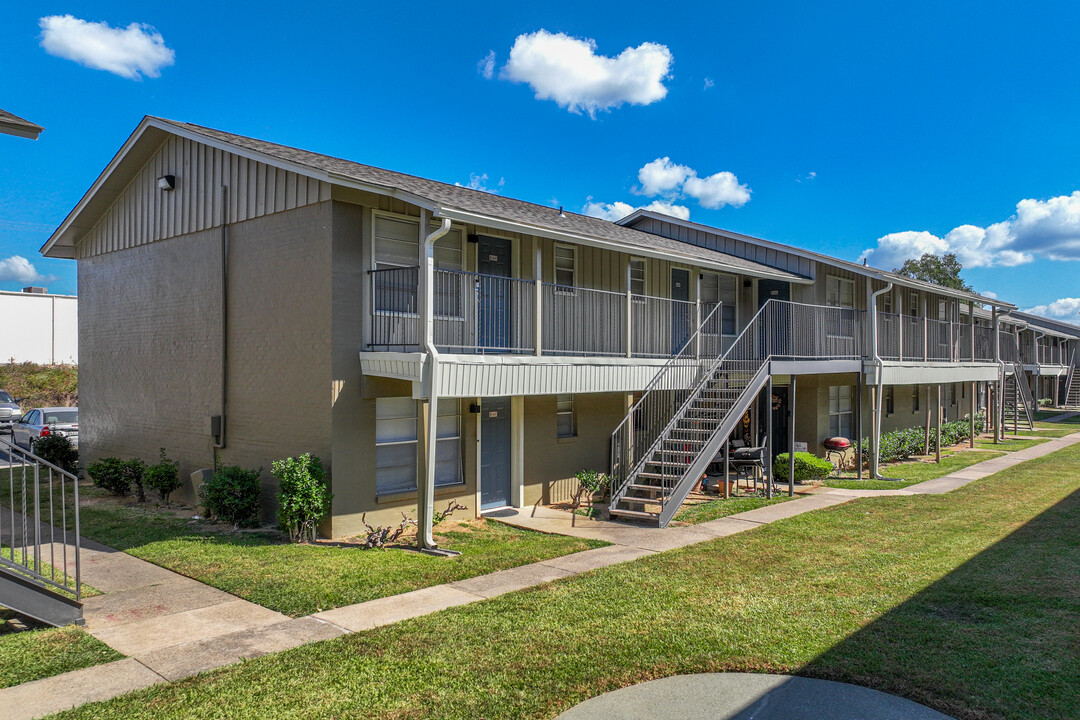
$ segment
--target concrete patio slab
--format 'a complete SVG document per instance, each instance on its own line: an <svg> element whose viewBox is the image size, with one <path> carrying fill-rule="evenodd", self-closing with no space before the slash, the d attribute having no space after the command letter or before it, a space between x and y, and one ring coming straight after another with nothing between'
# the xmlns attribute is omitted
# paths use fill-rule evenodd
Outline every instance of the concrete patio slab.
<svg viewBox="0 0 1080 720"><path fill-rule="evenodd" d="M713 674L680 675L646 682L592 698L558 716L558 720L643 720L663 717L684 720L951 720L948 716L909 700L864 687L831 681L790 676L741 673L717 673Z"/></svg>
<svg viewBox="0 0 1080 720"><path fill-rule="evenodd" d="M449 585L440 585L343 607L314 614L311 617L330 623L351 632L366 630L407 619L421 616L452 607L480 601L483 597Z"/></svg>
<svg viewBox="0 0 1080 720"><path fill-rule="evenodd" d="M759 526L761 523L758 523L729 516L697 524L692 528L697 532L703 534L707 534L713 537L723 537L735 534Z"/></svg>
<svg viewBox="0 0 1080 720"><path fill-rule="evenodd" d="M851 498L830 493L823 493L763 507L729 516L731 518L761 524L765 524L796 516L803 513L848 502Z"/></svg>
<svg viewBox="0 0 1080 720"><path fill-rule="evenodd" d="M243 600L235 599L231 601L193 610L165 615L106 628L92 633L97 638L124 655L140 655L159 649L223 635L259 626L265 626L288 620L287 616Z"/></svg>
<svg viewBox="0 0 1080 720"><path fill-rule="evenodd" d="M30 682L0 690L0 706L5 720L31 720L92 702L101 701L129 692L164 682L164 678L132 658L121 660Z"/></svg>

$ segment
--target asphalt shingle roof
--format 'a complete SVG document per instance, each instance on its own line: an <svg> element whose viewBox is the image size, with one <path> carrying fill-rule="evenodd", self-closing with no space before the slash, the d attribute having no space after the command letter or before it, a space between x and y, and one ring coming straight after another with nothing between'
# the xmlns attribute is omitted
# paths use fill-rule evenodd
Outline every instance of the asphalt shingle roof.
<svg viewBox="0 0 1080 720"><path fill-rule="evenodd" d="M153 118L160 122L271 157L364 182L411 193L446 207L560 232L593 238L622 245L628 251L649 250L744 270L749 274L805 279L799 275L759 263L688 243L621 226L609 221L566 211L561 218L558 209L359 163L322 154L187 123L160 118Z"/></svg>
<svg viewBox="0 0 1080 720"><path fill-rule="evenodd" d="M42 127L2 109L0 109L0 127L6 126L37 134L43 131Z"/></svg>

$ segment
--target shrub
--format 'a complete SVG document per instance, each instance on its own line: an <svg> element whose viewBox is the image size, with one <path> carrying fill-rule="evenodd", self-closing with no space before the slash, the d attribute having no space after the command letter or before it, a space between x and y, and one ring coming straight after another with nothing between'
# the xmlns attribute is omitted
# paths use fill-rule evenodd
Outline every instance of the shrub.
<svg viewBox="0 0 1080 720"><path fill-rule="evenodd" d="M582 500L587 497L591 500L597 494L604 496L607 492L610 480L607 475L599 471L593 470L583 470L576 473L575 477L578 482L578 486L573 498L572 507L575 509L580 507Z"/></svg>
<svg viewBox="0 0 1080 720"><path fill-rule="evenodd" d="M127 478L130 485L134 486L138 502L142 503L146 501L144 482L144 473L147 465L139 458L133 458L123 462L123 472Z"/></svg>
<svg viewBox="0 0 1080 720"><path fill-rule="evenodd" d="M33 444L33 453L44 460L74 474L78 474L78 451L73 447L69 438L58 435L52 434L36 439Z"/></svg>
<svg viewBox="0 0 1080 720"><path fill-rule="evenodd" d="M118 496L126 496L130 490L130 480L125 471L125 461L115 457L105 457L87 466L87 472L94 485Z"/></svg>
<svg viewBox="0 0 1080 720"><path fill-rule="evenodd" d="M879 462L887 463L904 461L911 457L923 454L926 440L925 427L914 427L882 433ZM958 444L970 439L970 416L941 424L941 441L942 447ZM865 463L869 462L870 438L862 438L861 443ZM935 452L937 439L935 431L932 427L927 452ZM982 412L975 414L975 427L977 434L986 421Z"/></svg>
<svg viewBox="0 0 1080 720"><path fill-rule="evenodd" d="M325 479L326 474L320 459L306 453L298 457L274 461L271 467L272 474L279 481L278 499L278 519L283 530L287 531L292 542L316 541L316 526L327 514L332 496Z"/></svg>
<svg viewBox="0 0 1080 720"><path fill-rule="evenodd" d="M259 510L260 482L261 468L253 470L235 466L221 466L216 469L213 476L200 487L200 495L207 511L216 518L232 523L239 527L257 525Z"/></svg>
<svg viewBox="0 0 1080 720"><path fill-rule="evenodd" d="M157 492L162 503L168 504L171 493L180 487L179 468L178 463L167 458L164 447L160 449L158 464L147 466L144 472L144 479L146 486Z"/></svg>
<svg viewBox="0 0 1080 720"><path fill-rule="evenodd" d="M1053 406L1054 402L1051 398L1042 398L1037 401L1038 407L1049 407Z"/></svg>
<svg viewBox="0 0 1080 720"><path fill-rule="evenodd" d="M834 468L831 462L817 457L807 452L795 452L795 482L803 482L809 480L824 479L833 472ZM773 468L773 475L777 481L787 481L790 458L789 454L785 453L777 456Z"/></svg>

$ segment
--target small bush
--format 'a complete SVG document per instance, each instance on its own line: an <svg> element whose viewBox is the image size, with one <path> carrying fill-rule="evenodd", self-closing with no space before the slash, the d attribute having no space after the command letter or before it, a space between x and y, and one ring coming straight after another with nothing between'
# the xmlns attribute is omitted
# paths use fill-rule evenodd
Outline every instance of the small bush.
<svg viewBox="0 0 1080 720"><path fill-rule="evenodd" d="M144 472L144 481L147 487L157 492L162 503L168 504L170 494L181 486L179 475L179 464L167 458L164 447L160 449L158 464L147 466Z"/></svg>
<svg viewBox="0 0 1080 720"><path fill-rule="evenodd" d="M78 452L67 437L53 434L35 440L33 444L33 453L44 460L74 474L78 474Z"/></svg>
<svg viewBox="0 0 1080 720"><path fill-rule="evenodd" d="M925 427L914 427L882 433L879 462L883 463L904 461L913 456L922 455L926 446ZM959 444L970 439L971 420L968 416L961 419L941 424L941 443L943 447ZM865 463L869 462L870 438L862 438L861 443ZM977 434L985 423L984 413L977 413L975 417L975 428ZM936 433L932 427L927 452L934 452L936 448Z"/></svg>
<svg viewBox="0 0 1080 720"><path fill-rule="evenodd" d="M823 479L829 476L834 470L832 463L827 460L819 458L807 452L796 452L795 457L795 482L801 482L812 480ZM777 456L773 468L773 475L777 481L787 481L790 456L786 453Z"/></svg>
<svg viewBox="0 0 1080 720"><path fill-rule="evenodd" d="M212 478L201 486L200 493L204 506L213 517L234 524L239 527L253 526L258 523L261 468L253 470L235 466L222 466L216 469Z"/></svg>
<svg viewBox="0 0 1080 720"><path fill-rule="evenodd" d="M298 457L274 461L271 467L272 474L279 481L278 499L278 518L282 529L287 532L293 542L316 541L316 526L327 514L332 496L326 482L326 474L320 459L306 453Z"/></svg>
<svg viewBox="0 0 1080 720"><path fill-rule="evenodd" d="M130 491L130 480L125 470L125 461L115 457L105 457L87 466L86 470L94 485L118 496L126 496Z"/></svg>
<svg viewBox="0 0 1080 720"><path fill-rule="evenodd" d="M598 495L602 497L606 495L610 481L609 477L600 471L592 470L582 470L575 474L578 485L572 503L574 509L579 508L583 499L587 498L591 501L594 496Z"/></svg>
<svg viewBox="0 0 1080 720"><path fill-rule="evenodd" d="M144 482L144 476L146 465L140 458L133 458L123 462L123 471L127 478L130 485L134 486L138 502L142 503L146 501Z"/></svg>
<svg viewBox="0 0 1080 720"><path fill-rule="evenodd" d="M1038 400L1038 407L1049 407L1053 406L1054 402L1051 398L1042 398Z"/></svg>

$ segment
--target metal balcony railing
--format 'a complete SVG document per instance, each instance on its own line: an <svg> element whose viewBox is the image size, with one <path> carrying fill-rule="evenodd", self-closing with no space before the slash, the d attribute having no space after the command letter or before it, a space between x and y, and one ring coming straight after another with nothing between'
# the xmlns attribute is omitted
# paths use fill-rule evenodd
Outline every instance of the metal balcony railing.
<svg viewBox="0 0 1080 720"><path fill-rule="evenodd" d="M977 362L993 362L993 328L972 325L968 323L943 321L920 317L878 312L878 344L879 354L883 360L900 361Z"/></svg>
<svg viewBox="0 0 1080 720"><path fill-rule="evenodd" d="M667 358L678 352L717 304L700 303L561 285L438 268L434 272L434 343L441 350L458 353L462 352ZM382 350L416 351L421 342L419 282L419 267L401 267L371 270L371 347ZM697 352L715 355L722 350L724 339L718 314L697 340Z"/></svg>

